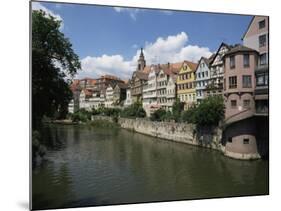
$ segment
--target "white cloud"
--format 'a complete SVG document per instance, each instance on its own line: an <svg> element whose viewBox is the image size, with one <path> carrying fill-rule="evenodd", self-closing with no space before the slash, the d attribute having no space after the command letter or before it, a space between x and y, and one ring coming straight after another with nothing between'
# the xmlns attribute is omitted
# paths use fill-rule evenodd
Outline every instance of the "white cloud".
<svg viewBox="0 0 281 211"><path fill-rule="evenodd" d="M57 20L61 21L60 31L61 30L64 28L64 25L62 17L58 14L55 13L44 6L41 3L37 2L32 2L32 10L41 10L45 11L47 15L51 15L52 16Z"/></svg>
<svg viewBox="0 0 281 211"><path fill-rule="evenodd" d="M128 13L133 20L136 21L136 17L138 12L142 10L141 9L127 8L117 7L112 8L117 12L119 13L122 12L128 12Z"/></svg>
<svg viewBox="0 0 281 211"><path fill-rule="evenodd" d="M200 59L201 56L209 57L212 53L210 52L209 48L205 47L201 47L196 45L187 45L188 41L188 36L185 32L181 32L181 33L174 35L169 36L165 38L161 37L157 38L155 42L147 42L144 47L144 54L146 61L147 65L154 64L162 64L170 62L171 63L181 62L185 60L196 62ZM105 74L110 74L115 75L121 78L127 79L131 77L132 72L135 71L140 52L138 49L132 59L126 61L122 55L103 55L100 57L92 57L88 56L81 60L82 66L82 70L84 70L79 73L79 77L87 76L96 77Z"/></svg>
<svg viewBox="0 0 281 211"><path fill-rule="evenodd" d="M103 55L99 57L94 57L88 56L82 59L81 62L82 70L79 74L80 77L86 76L97 77L102 76L100 75L108 74L117 76L121 78L129 78L133 70L132 69L131 62L129 61L125 61L123 57L120 55L113 55L111 56L107 55Z"/></svg>
<svg viewBox="0 0 281 211"><path fill-rule="evenodd" d="M148 64L166 63L169 62L173 63L174 62L180 62L184 60L187 60L195 62L199 60L201 56L210 57L211 53L208 47L201 47L194 45L187 45L188 41L188 35L184 32L179 33L179 34L166 37L166 38L161 37L157 38L155 42L151 43L146 43L144 48L144 52L145 58ZM133 59L133 62L137 62L140 51L139 49Z"/></svg>

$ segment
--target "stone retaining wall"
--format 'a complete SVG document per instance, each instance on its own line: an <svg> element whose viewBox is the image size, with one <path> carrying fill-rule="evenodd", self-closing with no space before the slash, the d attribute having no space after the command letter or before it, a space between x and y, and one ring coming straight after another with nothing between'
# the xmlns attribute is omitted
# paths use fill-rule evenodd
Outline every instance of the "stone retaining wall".
<svg viewBox="0 0 281 211"><path fill-rule="evenodd" d="M154 122L146 119L140 118L133 119L125 118L118 118L118 123L122 128L127 129L143 134L178 142L201 146L215 149L220 150L221 130L217 128L214 129L213 134L205 134L200 136L196 133L196 129L195 125L191 124L171 122ZM93 116L91 120L106 120L112 122L114 122L111 117L101 116Z"/></svg>
<svg viewBox="0 0 281 211"><path fill-rule="evenodd" d="M256 159L261 158L255 154L239 152L234 153L230 151L221 143L223 130L217 127L210 130L210 132L202 132L197 131L196 126L192 124L181 123L171 122L154 122L147 119L141 118L132 119L128 118L118 118L117 122L120 126L122 128L137 132L143 134L168 140L200 146L213 149L218 150L228 157L245 160ZM91 120L105 120L110 122L114 122L113 118L105 116L93 116Z"/></svg>

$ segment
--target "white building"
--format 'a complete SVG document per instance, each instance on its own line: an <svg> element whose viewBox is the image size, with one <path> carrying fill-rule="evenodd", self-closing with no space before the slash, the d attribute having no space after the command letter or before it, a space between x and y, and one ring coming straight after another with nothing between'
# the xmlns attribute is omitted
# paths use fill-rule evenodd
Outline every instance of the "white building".
<svg viewBox="0 0 281 211"><path fill-rule="evenodd" d="M177 96L176 89L176 84L177 74L172 73L172 74L169 75L169 77L166 89L166 106L167 110L172 111L172 107L175 101Z"/></svg>
<svg viewBox="0 0 281 211"><path fill-rule="evenodd" d="M210 76L210 83L205 91L205 95L207 96L212 95L222 95L223 89L223 80L224 72L223 59L222 59L225 54L226 53L230 50L230 46L224 43L222 43L216 53L217 54L212 55L210 59L210 67L209 65L211 75Z"/></svg>
<svg viewBox="0 0 281 211"><path fill-rule="evenodd" d="M202 101L205 97L204 96L204 90L205 90L207 85L210 84L210 75L209 63L209 59L206 58L202 56L198 63L198 65L196 69L196 81L195 79L196 87L196 98L197 102L198 102Z"/></svg>
<svg viewBox="0 0 281 211"><path fill-rule="evenodd" d="M168 80L168 76L166 72L161 68L158 75L157 76L157 102L162 108L166 109L166 96Z"/></svg>
<svg viewBox="0 0 281 211"><path fill-rule="evenodd" d="M74 100L73 99L69 102L68 107L68 112L70 113L74 113Z"/></svg>
<svg viewBox="0 0 281 211"><path fill-rule="evenodd" d="M85 109L89 111L91 111L91 110L94 105L93 98L93 94L92 90L87 89L83 89L80 94L79 99L79 108L82 109L84 108Z"/></svg>
<svg viewBox="0 0 281 211"><path fill-rule="evenodd" d="M112 85L108 85L107 89L106 87L105 96L105 107L109 108L112 107L113 107L113 103L114 101L113 102L114 98L113 100L114 96L113 97L114 90L113 92L114 88Z"/></svg>
<svg viewBox="0 0 281 211"><path fill-rule="evenodd" d="M147 116L150 116L151 112L151 111L156 110L154 109L158 107L157 100L157 75L159 70L156 65L151 65L149 74L148 75L148 80L146 84L144 85L143 90L143 107L147 114Z"/></svg>
<svg viewBox="0 0 281 211"><path fill-rule="evenodd" d="M126 88L126 98L124 104L125 107L127 107L131 105L132 103L131 93L131 89L129 86L127 90Z"/></svg>

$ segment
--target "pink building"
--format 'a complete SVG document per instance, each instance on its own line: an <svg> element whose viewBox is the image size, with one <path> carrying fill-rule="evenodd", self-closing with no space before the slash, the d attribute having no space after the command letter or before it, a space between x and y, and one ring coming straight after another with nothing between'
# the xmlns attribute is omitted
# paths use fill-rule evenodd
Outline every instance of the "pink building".
<svg viewBox="0 0 281 211"><path fill-rule="evenodd" d="M269 91L268 87L269 83L269 70L268 66L269 44L269 16L254 16L251 21L243 37L242 36L243 44L248 47L252 48L259 52L258 62L255 70L256 82L255 97L256 111L256 115L268 115L269 101Z"/></svg>
<svg viewBox="0 0 281 211"><path fill-rule="evenodd" d="M255 70L258 56L258 52L256 50L240 45L235 45L223 56L224 66L224 82L223 93L225 104L225 123L226 127L225 134L225 154L232 157L244 159L258 158L259 156L256 139L256 129L255 122L253 118L255 113L255 102L254 98L255 88Z"/></svg>
<svg viewBox="0 0 281 211"><path fill-rule="evenodd" d="M235 118L237 116L242 119L245 115L250 116L254 114L255 110L255 104L253 95L255 90L255 70L257 59L258 52L253 49L241 45L237 45L224 55L224 88L223 92L224 96L226 109L225 112L225 119L228 120Z"/></svg>

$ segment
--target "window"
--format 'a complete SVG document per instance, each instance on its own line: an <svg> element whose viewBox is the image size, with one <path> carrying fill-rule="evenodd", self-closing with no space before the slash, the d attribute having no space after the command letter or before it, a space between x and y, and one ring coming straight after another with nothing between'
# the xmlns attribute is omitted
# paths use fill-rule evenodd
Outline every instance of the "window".
<svg viewBox="0 0 281 211"><path fill-rule="evenodd" d="M231 76L233 77L229 77L229 89L236 88L237 88L237 77L235 76Z"/></svg>
<svg viewBox="0 0 281 211"><path fill-rule="evenodd" d="M259 29L261 29L265 27L265 20L263 20L259 22Z"/></svg>
<svg viewBox="0 0 281 211"><path fill-rule="evenodd" d="M204 72L202 72L202 76L204 79L205 75L204 77Z"/></svg>
<svg viewBox="0 0 281 211"><path fill-rule="evenodd" d="M250 101L248 98L247 100L243 100L243 107L247 109L250 108Z"/></svg>
<svg viewBox="0 0 281 211"><path fill-rule="evenodd" d="M268 54L264 53L260 55L260 60L259 58L260 62L260 65L266 65L267 63L267 55Z"/></svg>
<svg viewBox="0 0 281 211"><path fill-rule="evenodd" d="M250 63L249 65L250 62L249 61L249 54L244 54L243 57L243 63L244 67L249 67Z"/></svg>
<svg viewBox="0 0 281 211"><path fill-rule="evenodd" d="M256 82L257 86L267 86L268 84L268 73L259 73L256 77Z"/></svg>
<svg viewBox="0 0 281 211"><path fill-rule="evenodd" d="M198 78L201 78L201 74L199 72L198 74Z"/></svg>
<svg viewBox="0 0 281 211"><path fill-rule="evenodd" d="M230 69L236 68L235 67L235 56L230 56Z"/></svg>
<svg viewBox="0 0 281 211"><path fill-rule="evenodd" d="M266 46L266 34L259 36L259 47L262 47Z"/></svg>
<svg viewBox="0 0 281 211"><path fill-rule="evenodd" d="M235 100L231 100L231 108L236 108L237 106L237 101Z"/></svg>
<svg viewBox="0 0 281 211"><path fill-rule="evenodd" d="M207 77L208 77L208 73L207 70L205 74L206 76Z"/></svg>
<svg viewBox="0 0 281 211"><path fill-rule="evenodd" d="M228 137L228 142L231 143L232 143L232 137Z"/></svg>
<svg viewBox="0 0 281 211"><path fill-rule="evenodd" d="M242 79L243 87L244 88L251 88L252 86L251 80L251 76L249 75L243 75Z"/></svg>
<svg viewBox="0 0 281 211"><path fill-rule="evenodd" d="M243 139L243 144L249 144L249 139L247 138L245 139Z"/></svg>
<svg viewBox="0 0 281 211"><path fill-rule="evenodd" d="M225 91L226 89L226 79L224 79L224 84L223 85Z"/></svg>

